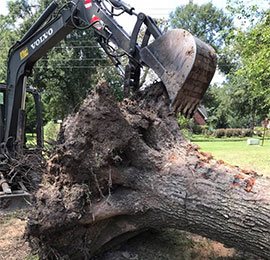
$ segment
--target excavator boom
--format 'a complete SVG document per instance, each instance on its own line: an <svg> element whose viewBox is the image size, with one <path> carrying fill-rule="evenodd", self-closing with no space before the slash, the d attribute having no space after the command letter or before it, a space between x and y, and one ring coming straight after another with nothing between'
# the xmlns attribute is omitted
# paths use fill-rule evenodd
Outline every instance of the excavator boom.
<svg viewBox="0 0 270 260"><path fill-rule="evenodd" d="M215 71L216 63L216 55L212 48L186 31L181 29L172 30L166 33L162 33L152 18L142 13L137 14L134 9L120 0L72 0L59 9L57 2L53 1L23 37L11 48L9 53L5 112L3 118L0 122L0 137L4 152L3 157L8 158L22 152L25 141L25 102L27 78L31 75L33 67L37 61L41 58L59 42L75 29L86 30L92 28L95 32L97 41L120 71L123 71L124 83L124 91L127 95L132 91L137 91L140 86L140 77L141 69L146 66L154 70L165 86L171 101L171 106L174 111L179 111L188 116L192 116L210 83ZM128 34L114 18L123 13L137 17L137 21L131 34ZM128 62L124 69L120 59L110 51L114 49L119 49L126 55ZM10 181L0 167L1 178L3 183L11 186ZM0 186L0 193L10 193L10 189L1 190ZM143 33L143 37L139 44L139 38ZM142 31L143 25L146 29Z"/></svg>

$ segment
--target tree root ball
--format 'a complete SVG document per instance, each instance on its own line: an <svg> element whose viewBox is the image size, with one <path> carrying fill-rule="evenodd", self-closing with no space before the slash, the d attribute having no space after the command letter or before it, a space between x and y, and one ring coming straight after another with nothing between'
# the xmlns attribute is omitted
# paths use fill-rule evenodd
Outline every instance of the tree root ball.
<svg viewBox="0 0 270 260"><path fill-rule="evenodd" d="M120 103L115 100L110 89L106 83L102 83L86 99L77 113L71 116L64 122L58 146L49 161L43 184L35 196L35 206L28 223L27 235L33 249L37 250L41 259L94 259L103 252L120 244L148 230L158 230L169 228L189 231L219 241L228 246L251 252L265 259L270 256L270 181L255 174L214 160L211 156L199 152L197 147L191 144L182 137L174 115L170 110L169 102L163 83L156 83L132 100L127 99Z"/></svg>

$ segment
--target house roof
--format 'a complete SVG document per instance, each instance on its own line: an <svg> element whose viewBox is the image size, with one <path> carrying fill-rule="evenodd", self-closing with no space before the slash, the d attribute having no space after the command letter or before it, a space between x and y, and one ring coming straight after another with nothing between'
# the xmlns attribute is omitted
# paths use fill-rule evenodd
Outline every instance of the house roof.
<svg viewBox="0 0 270 260"><path fill-rule="evenodd" d="M203 105L199 105L198 109L196 110L203 116L204 120L207 120L208 118L208 114L206 109Z"/></svg>

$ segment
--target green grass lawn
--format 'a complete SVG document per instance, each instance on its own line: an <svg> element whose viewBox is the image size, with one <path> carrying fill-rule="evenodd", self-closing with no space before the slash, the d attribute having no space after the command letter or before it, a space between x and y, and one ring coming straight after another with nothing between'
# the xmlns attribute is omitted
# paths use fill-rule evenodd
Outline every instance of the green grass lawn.
<svg viewBox="0 0 270 260"><path fill-rule="evenodd" d="M215 159L224 161L232 165L240 166L242 168L247 169L251 169L256 171L260 174L264 174L265 175L270 176L270 141L266 139L264 146L256 145L247 145L247 141L224 141L206 142L208 141L198 142L194 141L201 149L202 151L209 152L213 155Z"/></svg>

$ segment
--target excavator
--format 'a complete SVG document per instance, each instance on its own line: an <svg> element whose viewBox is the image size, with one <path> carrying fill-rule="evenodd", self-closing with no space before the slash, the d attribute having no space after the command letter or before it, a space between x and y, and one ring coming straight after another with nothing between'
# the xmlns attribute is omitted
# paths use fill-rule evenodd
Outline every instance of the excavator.
<svg viewBox="0 0 270 260"><path fill-rule="evenodd" d="M31 76L32 70L36 62L74 30L93 30L95 34L95 39L123 76L124 93L136 92L140 87L140 80L142 69L147 67L153 70L165 86L171 102L171 111L180 112L186 116L192 116L209 85L216 68L216 55L214 49L185 30L181 29L174 29L163 33L152 18L143 13L136 13L135 9L120 0L72 0L61 6L54 0L50 4L41 15L33 24L23 37L12 46L9 52L8 60L7 81L2 85L0 90L4 97L4 101L1 105L0 130L0 199L11 198L17 199L29 196L28 190L22 182L17 183L9 177L9 172L6 168L7 162L25 151L25 105L26 93L30 91L27 85L27 78ZM137 20L131 33L127 33L117 21L117 17L123 14L133 16ZM39 112L37 124L41 126L41 115L38 94L32 90L32 94L36 95L36 107ZM118 49L127 57L125 65L111 49ZM38 145L42 146L41 128L37 127Z"/></svg>

